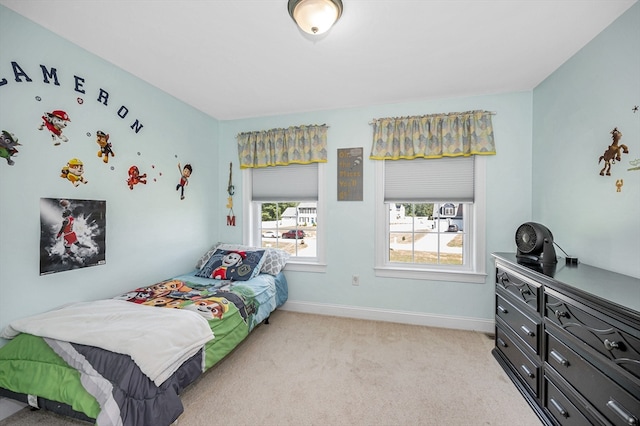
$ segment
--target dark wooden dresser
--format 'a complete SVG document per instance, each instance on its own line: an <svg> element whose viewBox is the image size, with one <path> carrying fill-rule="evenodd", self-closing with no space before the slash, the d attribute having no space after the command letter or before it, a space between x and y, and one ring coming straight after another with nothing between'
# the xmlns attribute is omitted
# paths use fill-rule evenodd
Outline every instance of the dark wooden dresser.
<svg viewBox="0 0 640 426"><path fill-rule="evenodd" d="M492 253L495 260L495 300L496 316L494 356L545 425L640 425L640 279L619 274L583 264L567 266L564 258L558 258L558 264L549 266L521 263L514 253Z"/></svg>

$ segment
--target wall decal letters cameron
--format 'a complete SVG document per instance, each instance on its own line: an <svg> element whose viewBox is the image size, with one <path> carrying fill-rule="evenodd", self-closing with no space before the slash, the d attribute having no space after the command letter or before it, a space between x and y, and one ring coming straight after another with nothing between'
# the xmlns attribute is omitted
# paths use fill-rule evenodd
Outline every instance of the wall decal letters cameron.
<svg viewBox="0 0 640 426"><path fill-rule="evenodd" d="M60 81L58 77L58 72L57 68L40 65L42 76L42 82L45 84L52 84L56 86L60 86ZM33 81L22 67L16 61L12 61L11 65L14 79L16 83L32 83ZM86 95L85 84L85 78L75 75L73 77L73 91ZM95 98L97 102L101 103L105 106L109 106L109 92L100 87ZM115 112L121 119L125 119L129 113L129 108L122 104ZM130 127L137 134L145 126L137 119L134 120ZM0 79L0 87L7 85L10 81L5 77Z"/></svg>

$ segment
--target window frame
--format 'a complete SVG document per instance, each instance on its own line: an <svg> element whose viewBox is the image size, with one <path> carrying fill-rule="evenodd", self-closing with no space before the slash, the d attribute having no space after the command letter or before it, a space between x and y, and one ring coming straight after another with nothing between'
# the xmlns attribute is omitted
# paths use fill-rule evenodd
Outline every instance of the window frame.
<svg viewBox="0 0 640 426"><path fill-rule="evenodd" d="M486 158L475 155L474 160L474 202L465 211L465 225L468 229L468 252L470 256L468 265L461 266L449 265L403 264L389 262L388 258L390 239L390 219L388 204L384 200L384 171L385 161L375 161L375 259L374 270L377 277L473 283L485 284L486 278ZM418 200L412 203L419 204Z"/></svg>
<svg viewBox="0 0 640 426"><path fill-rule="evenodd" d="M326 163L316 163L318 168L318 190L316 232L316 257L301 257L291 256L287 262L284 270L291 271L316 272L326 272L326 252L325 248L326 236L326 189L324 184L326 171ZM243 210L245 213L245 217L243 221L243 238L244 244L252 246L261 246L261 204L267 202L284 202L284 200L257 201L253 201L253 194L252 183L253 169L247 168L242 170L243 176Z"/></svg>

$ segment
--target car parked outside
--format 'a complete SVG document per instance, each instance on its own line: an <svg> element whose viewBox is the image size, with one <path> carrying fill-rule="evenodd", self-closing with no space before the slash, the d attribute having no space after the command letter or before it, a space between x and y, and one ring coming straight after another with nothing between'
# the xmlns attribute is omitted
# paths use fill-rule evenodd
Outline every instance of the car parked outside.
<svg viewBox="0 0 640 426"><path fill-rule="evenodd" d="M262 237L265 238L276 238L278 237L278 233L274 231L266 231L262 232Z"/></svg>
<svg viewBox="0 0 640 426"><path fill-rule="evenodd" d="M306 235L303 230L290 230L282 234L282 238L287 239L301 239L305 237Z"/></svg>

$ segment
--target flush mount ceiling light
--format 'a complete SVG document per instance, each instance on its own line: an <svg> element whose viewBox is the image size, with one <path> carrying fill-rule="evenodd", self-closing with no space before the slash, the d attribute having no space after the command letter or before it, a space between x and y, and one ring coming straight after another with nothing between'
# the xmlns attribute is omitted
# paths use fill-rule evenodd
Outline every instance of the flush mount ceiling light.
<svg viewBox="0 0 640 426"><path fill-rule="evenodd" d="M290 15L303 32L314 35L322 34L330 29L340 17L342 13L343 7L341 0L288 0L288 10Z"/></svg>

